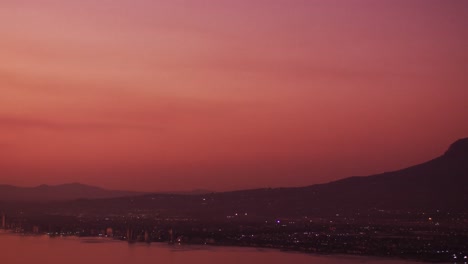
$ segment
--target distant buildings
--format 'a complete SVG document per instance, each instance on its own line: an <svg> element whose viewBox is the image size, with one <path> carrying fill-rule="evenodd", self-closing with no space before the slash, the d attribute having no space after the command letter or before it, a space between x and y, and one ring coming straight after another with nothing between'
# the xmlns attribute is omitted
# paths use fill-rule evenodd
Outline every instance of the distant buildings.
<svg viewBox="0 0 468 264"><path fill-rule="evenodd" d="M5 213L2 213L2 222L0 223L2 223L1 227L2 229L6 229L6 217Z"/></svg>
<svg viewBox="0 0 468 264"><path fill-rule="evenodd" d="M129 243L134 242L133 237L133 229L129 227L127 229L127 240Z"/></svg>
<svg viewBox="0 0 468 264"><path fill-rule="evenodd" d="M106 236L109 237L113 237L113 229L110 227L109 226L106 230Z"/></svg>

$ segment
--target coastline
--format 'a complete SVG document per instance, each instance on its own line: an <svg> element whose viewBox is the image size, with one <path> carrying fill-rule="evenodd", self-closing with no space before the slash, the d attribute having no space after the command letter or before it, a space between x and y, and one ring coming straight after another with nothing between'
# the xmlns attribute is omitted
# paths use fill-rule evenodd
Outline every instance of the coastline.
<svg viewBox="0 0 468 264"><path fill-rule="evenodd" d="M369 263L366 261L374 261L378 262L385 261L401 261L404 263L444 263L448 261L433 261L427 260L375 255L366 255L339 253L334 253L312 252L295 248L291 248L267 246L233 244L221 244L191 243L171 243L155 241L149 243L137 241L131 242L114 237L96 236L61 235L52 235L45 233L38 233L40 234L21 232L14 232L13 230L5 229L0 229L0 235L5 235L23 237L41 237L53 239L65 239L72 238L81 242L82 243L97 244L106 243L118 243L127 244L130 246L147 245L145 246L155 245L170 249L174 251L197 250L209 250L226 249L229 251L237 251L250 250L260 252L272 252L272 251L290 254L298 254L319 257L325 257L349 259L365 259L363 263Z"/></svg>

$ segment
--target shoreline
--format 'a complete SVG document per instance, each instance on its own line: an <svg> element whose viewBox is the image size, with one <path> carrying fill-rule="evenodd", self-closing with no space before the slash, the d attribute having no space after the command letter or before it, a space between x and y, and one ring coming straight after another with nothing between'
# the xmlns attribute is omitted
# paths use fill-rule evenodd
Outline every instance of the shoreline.
<svg viewBox="0 0 468 264"><path fill-rule="evenodd" d="M37 234L33 233L25 233L17 232L7 229L0 229L0 234L5 234L13 236L36 237L46 237L52 239L74 238L84 243L96 244L113 242L120 243L118 242L126 243L129 245L165 245L169 247L175 247L179 246L186 247L193 247L198 246L195 250L205 248L220 248L243 249L250 249L260 251L274 251L292 254L299 254L324 257L353 258L365 258L384 261L385 260L398 260L415 263L448 263L448 261L441 261L410 258L404 258L396 256L368 255L360 254L317 252L313 252L298 248L288 248L282 247L254 245L226 244L191 243L187 242L175 243L171 243L159 241L146 242L142 241L134 241L130 242L124 239L120 239L115 237L99 236L60 235L51 235L47 233L41 233ZM102 240L102 242L98 242L84 241L87 239L98 240ZM451 261L451 263L459 263L457 262Z"/></svg>

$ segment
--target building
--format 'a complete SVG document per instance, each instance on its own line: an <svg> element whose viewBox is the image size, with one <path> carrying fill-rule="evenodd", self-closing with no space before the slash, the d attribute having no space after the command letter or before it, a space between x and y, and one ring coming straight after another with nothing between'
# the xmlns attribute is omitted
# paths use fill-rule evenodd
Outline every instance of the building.
<svg viewBox="0 0 468 264"><path fill-rule="evenodd" d="M1 228L6 229L6 216L3 212L2 214L2 220L1 224L2 222Z"/></svg>
<svg viewBox="0 0 468 264"><path fill-rule="evenodd" d="M133 239L133 229L129 227L128 229L127 227L127 241L130 243L134 242Z"/></svg>
<svg viewBox="0 0 468 264"><path fill-rule="evenodd" d="M151 243L151 239L150 235L148 231L145 231L144 236L144 241L147 243Z"/></svg>
<svg viewBox="0 0 468 264"><path fill-rule="evenodd" d="M110 227L109 226L106 230L106 236L109 237L113 237L113 229Z"/></svg>

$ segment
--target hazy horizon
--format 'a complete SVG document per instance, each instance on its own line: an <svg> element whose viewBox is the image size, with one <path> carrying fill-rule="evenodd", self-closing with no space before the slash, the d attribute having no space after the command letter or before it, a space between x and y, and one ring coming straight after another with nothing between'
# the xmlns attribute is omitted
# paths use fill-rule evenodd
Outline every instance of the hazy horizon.
<svg viewBox="0 0 468 264"><path fill-rule="evenodd" d="M403 168L441 156L451 143L468 135L468 88L468 0L406 0L384 1L362 0L339 1L271 0L137 1L123 0L111 1L5 0L0 3L0 93L0 183L22 186L76 182L118 190L169 191L204 189L218 191L273 187L305 186L353 176L364 176Z"/></svg>
<svg viewBox="0 0 468 264"><path fill-rule="evenodd" d="M148 189L144 190L120 189L113 189L108 187L104 185L99 186L82 182L66 182L51 184L41 183L43 184L29 186L21 185L11 185L12 186L26 188L32 188L44 186L54 187L66 185L86 185L91 187L95 187L102 188L108 190L130 191L146 193L182 193L187 192L187 193L200 191L207 192L224 192L245 190L252 189L274 188L291 187L302 187L314 185L319 184L328 183L339 180L357 176L361 177L374 176L372 175L351 175L345 177L321 183L316 183L304 185L296 186L289 185L285 186L260 186L249 188L228 189L218 190L203 188L186 189L172 190L151 190L150 187ZM398 168L394 170L384 171L387 172L396 171L402 169L407 169L405 168ZM411 167L420 164L412 164L408 166ZM8 184L0 183L0 185L10 185ZM442 155L437 156L432 158L436 158ZM464 140L468 139L468 138L463 138Z"/></svg>

